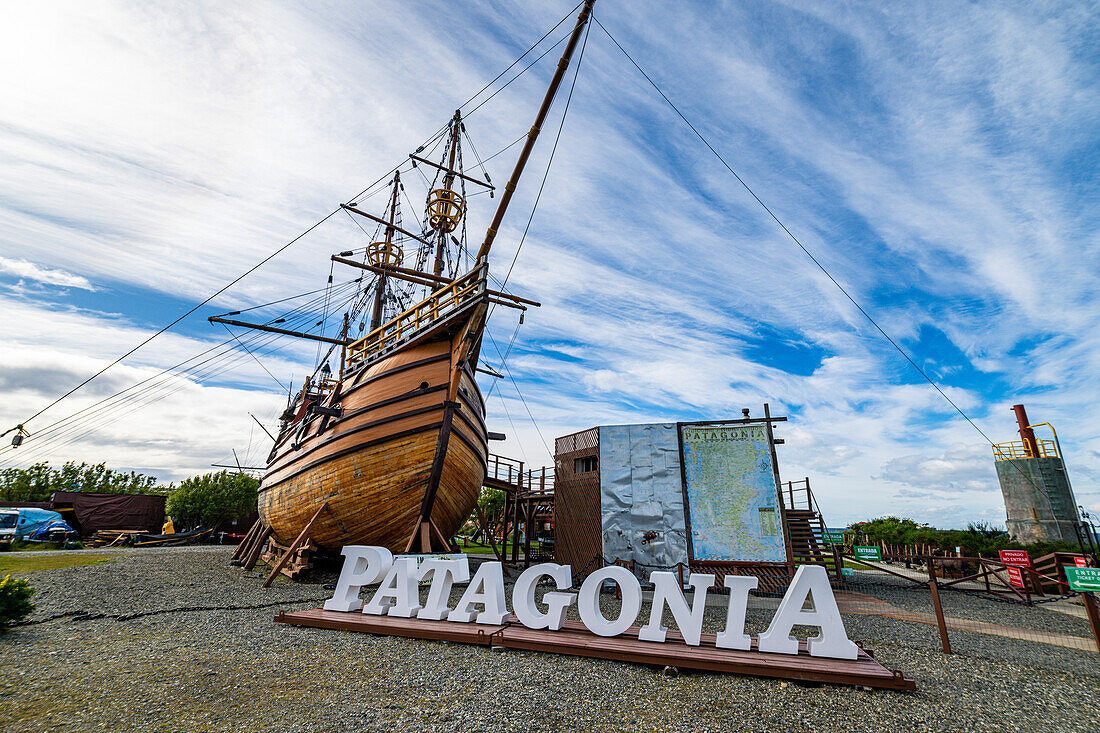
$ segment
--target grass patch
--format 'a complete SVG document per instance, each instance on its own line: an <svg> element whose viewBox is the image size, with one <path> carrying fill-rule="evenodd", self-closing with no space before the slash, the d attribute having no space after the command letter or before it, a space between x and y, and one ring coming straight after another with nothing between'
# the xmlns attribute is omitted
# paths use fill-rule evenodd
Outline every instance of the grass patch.
<svg viewBox="0 0 1100 733"><path fill-rule="evenodd" d="M43 551L54 551L64 549L64 543L34 542L16 541L11 544L10 551L24 552Z"/></svg>
<svg viewBox="0 0 1100 733"><path fill-rule="evenodd" d="M118 555L65 554L61 555L24 556L0 555L0 577L9 573L19 575L26 573L63 568L98 565L114 562Z"/></svg>
<svg viewBox="0 0 1100 733"><path fill-rule="evenodd" d="M467 554L477 555L486 554L492 554L494 550L488 545L477 542L470 542L464 546L460 538L458 542L458 551ZM531 545L531 550L533 554L541 552L541 542L533 541ZM509 542L506 547L502 549L500 545L497 546L502 555L511 553L511 542ZM524 546L522 542L520 544L520 553L523 552Z"/></svg>

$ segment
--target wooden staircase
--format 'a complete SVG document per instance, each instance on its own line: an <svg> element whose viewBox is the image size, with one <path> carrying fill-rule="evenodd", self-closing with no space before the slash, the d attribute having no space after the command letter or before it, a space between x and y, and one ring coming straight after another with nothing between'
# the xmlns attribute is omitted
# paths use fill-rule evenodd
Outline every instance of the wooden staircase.
<svg viewBox="0 0 1100 733"><path fill-rule="evenodd" d="M832 560L832 554L823 541L825 530L825 524L820 514L813 510L786 510L785 516L788 535L790 539L793 556L796 562L806 563L821 564Z"/></svg>
<svg viewBox="0 0 1100 733"><path fill-rule="evenodd" d="M791 482L782 485L781 496L783 500L783 514L787 535L790 541L793 558L796 563L831 566L833 559L831 548L824 541L826 526L812 494L808 477L801 481Z"/></svg>

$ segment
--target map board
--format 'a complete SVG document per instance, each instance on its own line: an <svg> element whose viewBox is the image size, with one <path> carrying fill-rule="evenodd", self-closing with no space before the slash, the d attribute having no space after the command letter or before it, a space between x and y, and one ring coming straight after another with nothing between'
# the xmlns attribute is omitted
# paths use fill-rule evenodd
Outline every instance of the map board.
<svg viewBox="0 0 1100 733"><path fill-rule="evenodd" d="M777 494L778 490L770 431L766 423L749 423L734 425L680 424L680 445L684 495L690 555L693 560L714 560L785 563L788 559Z"/></svg>

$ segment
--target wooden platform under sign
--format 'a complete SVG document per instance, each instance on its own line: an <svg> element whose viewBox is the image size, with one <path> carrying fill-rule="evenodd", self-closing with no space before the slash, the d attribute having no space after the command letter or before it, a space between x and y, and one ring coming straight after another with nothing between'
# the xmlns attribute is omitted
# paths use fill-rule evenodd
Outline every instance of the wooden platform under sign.
<svg viewBox="0 0 1100 733"><path fill-rule="evenodd" d="M677 631L670 630L664 643L640 641L636 625L618 637L603 637L590 633L580 622L570 621L560 631L532 630L512 621L498 626L376 616L352 612L330 612L319 608L277 615L275 621L293 625L465 643L514 649L593 657L641 664L667 666L721 673L750 675L811 682L862 686L901 690L916 690L915 682L899 672L888 670L861 648L858 659L852 661L810 656L803 641L797 655L762 653L756 650L756 639L751 651L720 649L714 646L715 634L703 634L701 646L687 646Z"/></svg>
<svg viewBox="0 0 1100 733"><path fill-rule="evenodd" d="M309 627L362 632L374 634L438 640L488 646L495 645L491 638L502 630L505 626L473 624L371 615L354 612L343 612L325 611L323 607L290 613L281 613L273 619L277 622Z"/></svg>

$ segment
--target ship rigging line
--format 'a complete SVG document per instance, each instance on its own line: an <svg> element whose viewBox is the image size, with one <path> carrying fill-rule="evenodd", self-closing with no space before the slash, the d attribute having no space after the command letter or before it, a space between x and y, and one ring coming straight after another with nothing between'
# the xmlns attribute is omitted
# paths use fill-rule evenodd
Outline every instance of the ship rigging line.
<svg viewBox="0 0 1100 733"><path fill-rule="evenodd" d="M571 101L583 59L591 26L588 25L578 54L573 77L563 110L562 115L552 148L538 190L522 235L500 288L503 292L517 261L532 223L536 211L541 199L563 130L570 106ZM487 323L492 316L497 305L493 304L486 319Z"/></svg>
<svg viewBox="0 0 1100 733"><path fill-rule="evenodd" d="M19 423L21 428L76 392L169 330L279 255L343 209L338 207L317 221L260 261L173 320L79 383ZM522 54L459 107L465 107L494 84L548 37L580 7L580 2ZM482 106L521 76L562 41L559 41L467 113L467 117ZM403 165L403 161L348 200L355 200L383 181ZM435 140L448 128L444 125L421 145L421 150Z"/></svg>
<svg viewBox="0 0 1100 733"><path fill-rule="evenodd" d="M21 456L22 460L29 459L45 450L62 447L104 425L119 419L135 409L147 406L179 391L184 385L170 383L173 377L198 381L220 374L236 363L243 355L234 356L234 352L220 351L233 341L226 340L78 411L67 416L36 432L36 442ZM318 296L290 310L283 316L290 323L305 328L312 319L310 309L321 304L322 296ZM243 339L258 349L275 341L280 337L257 332ZM344 292L362 279L358 278L341 284L338 288ZM0 450L0 456L15 452L14 447L6 446ZM292 298L285 298L265 305L255 306L249 310L283 302ZM303 293L293 297L316 294L318 290ZM74 438L70 434L83 428L87 428Z"/></svg>
<svg viewBox="0 0 1100 733"><path fill-rule="evenodd" d="M645 79L711 152L779 226L874 327L935 390L992 446L992 441L986 434L939 386L914 360L878 323L870 314L826 268L784 223L773 212L671 100L597 18L593 15L592 19L641 74Z"/></svg>
<svg viewBox="0 0 1100 733"><path fill-rule="evenodd" d="M484 332L489 338L498 354L502 357L501 364L513 385L525 408L532 423L536 430L545 449L549 455L553 456L553 452L549 448L547 443L516 381L512 375L506 361L501 353L499 346L488 331ZM498 395L503 400L502 394L498 391Z"/></svg>
<svg viewBox="0 0 1100 733"><path fill-rule="evenodd" d="M237 334L233 333L227 324L222 324L225 329L233 338L256 362L263 370L266 373L280 386L282 390L287 391L288 387L282 383L279 379L272 374L263 363L240 339Z"/></svg>

